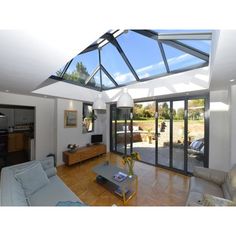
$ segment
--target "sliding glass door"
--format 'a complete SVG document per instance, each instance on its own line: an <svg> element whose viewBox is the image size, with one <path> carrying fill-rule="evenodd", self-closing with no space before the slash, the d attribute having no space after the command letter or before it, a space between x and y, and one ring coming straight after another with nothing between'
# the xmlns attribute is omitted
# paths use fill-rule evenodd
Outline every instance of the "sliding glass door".
<svg viewBox="0 0 236 236"><path fill-rule="evenodd" d="M204 162L206 161L205 150L205 120L204 116L205 112L205 107L204 103L205 103L204 99L190 99L192 100L188 100L188 172L192 172L195 165L196 166L204 166Z"/></svg>
<svg viewBox="0 0 236 236"><path fill-rule="evenodd" d="M158 102L158 128L158 132L157 153L158 151L157 159L157 163L164 166L169 167L170 165L170 113L170 101L165 101L163 102Z"/></svg>
<svg viewBox="0 0 236 236"><path fill-rule="evenodd" d="M172 164L173 168L184 171L185 167L184 168L185 162L185 129L186 131L185 122L185 103L184 99L179 101L173 101L172 110L172 141Z"/></svg>
<svg viewBox="0 0 236 236"><path fill-rule="evenodd" d="M135 103L133 111L132 133L133 151L137 152L141 155L142 159L142 161L151 164L156 164L156 125L155 116L156 108L156 104L155 100L150 102L141 102Z"/></svg>
<svg viewBox="0 0 236 236"><path fill-rule="evenodd" d="M207 116L208 104L208 99L206 95L205 97L187 97L176 99L146 101L142 102L136 102L134 106L133 110L121 109L117 109L115 105L111 105L111 151L117 152L123 154L129 154L134 151L139 152L143 162L154 165L170 168L183 173L192 173L195 166L201 166L208 167L208 120Z"/></svg>

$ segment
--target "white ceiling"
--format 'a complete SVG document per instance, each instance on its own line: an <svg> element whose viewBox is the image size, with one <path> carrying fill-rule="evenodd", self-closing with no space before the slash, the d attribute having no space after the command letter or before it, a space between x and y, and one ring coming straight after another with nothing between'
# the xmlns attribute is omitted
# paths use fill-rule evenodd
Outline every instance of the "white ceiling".
<svg viewBox="0 0 236 236"><path fill-rule="evenodd" d="M73 57L104 33L106 31L92 30L87 29L87 31L82 34L73 30L73 37L68 37L71 32L60 32L46 31L0 30L0 91L10 90L12 92L25 94L30 93L35 89L52 74L60 68ZM236 65L235 61L236 47L235 41L236 37L236 31L232 30L224 30L217 33L213 38L213 49L210 67L211 75L211 89L220 89L228 86L230 79L235 78L236 72ZM79 92L81 87L76 86ZM218 42L217 46L215 43Z"/></svg>
<svg viewBox="0 0 236 236"><path fill-rule="evenodd" d="M0 30L0 91L10 90L11 92L20 93L29 93L37 87L51 75L67 63L72 58L92 42L97 39L97 37L104 33L94 29L92 30L88 30L82 34L78 30L76 33L73 29L73 33L68 31L55 31L51 30L45 31L39 30L35 31L17 30ZM73 38L69 36L73 34Z"/></svg>

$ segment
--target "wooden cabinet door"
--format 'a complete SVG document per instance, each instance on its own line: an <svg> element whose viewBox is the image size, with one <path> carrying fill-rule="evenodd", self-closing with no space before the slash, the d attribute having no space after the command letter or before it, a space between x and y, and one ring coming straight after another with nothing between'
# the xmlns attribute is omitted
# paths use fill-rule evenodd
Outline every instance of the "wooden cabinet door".
<svg viewBox="0 0 236 236"><path fill-rule="evenodd" d="M15 138L14 134L8 134L8 152L14 152L15 150Z"/></svg>
<svg viewBox="0 0 236 236"><path fill-rule="evenodd" d="M16 133L15 136L15 150L18 151L22 151L24 148L24 137L23 133Z"/></svg>

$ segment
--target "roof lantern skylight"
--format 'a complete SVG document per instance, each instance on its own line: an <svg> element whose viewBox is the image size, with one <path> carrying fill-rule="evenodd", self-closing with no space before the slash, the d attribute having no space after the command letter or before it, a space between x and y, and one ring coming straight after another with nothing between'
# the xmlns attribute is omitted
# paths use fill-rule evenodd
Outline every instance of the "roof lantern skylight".
<svg viewBox="0 0 236 236"><path fill-rule="evenodd" d="M209 64L209 60L211 48L211 39L212 33L208 30L110 30L98 39L79 54L73 58L61 69L56 72L55 75L50 76L50 79L71 83L80 86L101 91L123 86L133 83L141 82L151 79L156 79L170 74L182 72L206 66Z"/></svg>

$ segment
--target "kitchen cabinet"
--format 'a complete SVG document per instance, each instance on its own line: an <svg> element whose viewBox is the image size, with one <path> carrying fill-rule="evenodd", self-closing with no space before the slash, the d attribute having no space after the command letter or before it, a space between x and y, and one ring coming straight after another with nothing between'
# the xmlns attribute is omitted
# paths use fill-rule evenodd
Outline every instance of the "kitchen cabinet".
<svg viewBox="0 0 236 236"><path fill-rule="evenodd" d="M25 139L24 137L24 133L12 133L8 134L8 152L13 152L20 151L24 150L24 145L25 147L24 143Z"/></svg>

